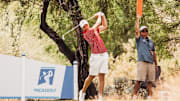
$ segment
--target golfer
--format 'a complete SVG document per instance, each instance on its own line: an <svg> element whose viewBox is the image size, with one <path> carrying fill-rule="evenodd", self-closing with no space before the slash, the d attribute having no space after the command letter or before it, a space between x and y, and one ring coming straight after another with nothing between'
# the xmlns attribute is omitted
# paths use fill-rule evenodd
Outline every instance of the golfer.
<svg viewBox="0 0 180 101"><path fill-rule="evenodd" d="M89 63L90 61L89 75L86 79L84 84L82 90L80 90L79 95L79 101L84 101L86 89L87 89L93 79L98 75L99 79L99 92L98 101L102 101L103 100L103 96L104 82L105 74L108 73L108 58L109 58L106 47L105 46L101 37L100 36L100 32L104 31L107 27L107 21L105 16L104 13L100 12L99 12L94 15L94 16L97 20L95 24L90 29L89 22L88 24L87 20L81 20L80 23L80 27L81 27L83 31L83 35L86 41L87 41L91 48L91 55Z"/></svg>
<svg viewBox="0 0 180 101"><path fill-rule="evenodd" d="M148 82L147 88L148 90L148 99L151 99L152 93L152 82L156 81L155 80L155 71L158 71L158 66L156 56L155 49L153 41L149 39L148 34L148 27L146 26L141 26L139 30L139 21L140 17L137 17L136 26L136 43L138 56L137 71L137 82L135 84L133 96L133 99L136 99L137 97L137 93L140 87L140 81L144 81L147 80Z"/></svg>

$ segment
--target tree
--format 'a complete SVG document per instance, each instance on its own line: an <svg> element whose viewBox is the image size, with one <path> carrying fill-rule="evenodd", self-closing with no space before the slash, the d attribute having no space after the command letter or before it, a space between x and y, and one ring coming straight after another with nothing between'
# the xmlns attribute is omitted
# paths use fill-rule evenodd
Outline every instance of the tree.
<svg viewBox="0 0 180 101"><path fill-rule="evenodd" d="M49 27L46 21L46 17L50 0L44 0L43 3L43 7L41 15L41 23L40 28L56 43L58 47L60 52L61 52L67 57L71 64L73 64L73 61L76 60L78 61L78 71L79 79L78 77L79 88L80 90L83 86L83 82L84 84L85 79L88 75L88 45L86 41L85 41L83 37L81 28L77 28L76 31L77 36L78 40L78 47L76 51L77 52L74 52L71 50L70 49L53 29ZM81 12L79 8L77 0L68 0L67 2L63 0L56 0L56 2L62 4L63 9L68 12L71 12L71 16L74 26L78 25L80 20L83 18L81 14ZM94 84L91 84L87 90L87 97L94 97L97 93L96 89L95 88Z"/></svg>
<svg viewBox="0 0 180 101"><path fill-rule="evenodd" d="M1 33L7 33L12 36L7 40L12 40L10 44L6 45L13 47L8 49L9 54L13 55L20 56L22 51L20 47L22 44L19 40L23 34L24 26L30 30L34 30L30 26L35 26L36 31L32 31L32 36L38 37L38 40L50 40L45 36L47 35L56 43L57 47L54 44L50 43L49 48L56 51L46 51L46 46L44 50L49 54L55 53L52 55L57 55L56 59L64 61L70 60L71 65L75 59L78 60L79 66L79 88L81 88L85 78L88 73L88 53L90 53L87 43L83 38L81 29L77 27L77 29L67 36L66 40L63 40L59 37L69 29L77 25L80 20L84 18L88 18L100 10L104 12L107 18L108 24L108 30L104 31L101 35L107 48L109 53L115 58L122 55L120 54L130 50L126 50L125 46L129 41L127 40L134 40L134 35L135 31L134 28L136 16L136 0L72 0L0 0L0 22L0 26ZM147 25L149 29L151 39L155 42L156 49L159 59L163 59L171 57L174 57L173 54L177 47L169 44L170 43L178 44L180 41L180 33L179 6L179 0L144 0L143 9L143 17L141 20L141 25ZM9 22L8 19L12 16L8 10L12 9L16 15L16 18L14 22ZM94 25L94 21L90 19L89 23ZM11 5L18 2L18 4L12 7ZM135 49L135 41L134 44L134 50L132 51L133 53ZM42 7L42 12L40 12L40 7ZM63 57L60 53L59 52L63 53L64 55ZM41 23L41 29L38 28ZM135 60L136 56L132 56ZM14 10L17 6L19 8ZM61 55L62 59L58 57ZM41 31L43 30L46 34ZM68 58L64 58L66 56Z"/></svg>

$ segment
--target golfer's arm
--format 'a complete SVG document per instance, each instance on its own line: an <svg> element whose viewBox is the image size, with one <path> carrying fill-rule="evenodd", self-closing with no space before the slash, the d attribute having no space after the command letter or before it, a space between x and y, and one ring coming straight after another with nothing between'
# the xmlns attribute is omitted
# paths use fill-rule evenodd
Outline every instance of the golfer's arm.
<svg viewBox="0 0 180 101"><path fill-rule="evenodd" d="M135 29L136 29L136 38L138 39L140 37L139 26L139 18L137 17Z"/></svg>
<svg viewBox="0 0 180 101"><path fill-rule="evenodd" d="M101 16L98 16L96 23L94 24L92 28L95 29L97 29L101 24Z"/></svg>
<svg viewBox="0 0 180 101"><path fill-rule="evenodd" d="M99 27L100 31L100 32L105 30L106 28L107 30L107 21L105 15L103 15L102 18L102 25Z"/></svg>
<svg viewBox="0 0 180 101"><path fill-rule="evenodd" d="M153 51L153 59L156 67L158 65L157 62L157 57L155 51Z"/></svg>

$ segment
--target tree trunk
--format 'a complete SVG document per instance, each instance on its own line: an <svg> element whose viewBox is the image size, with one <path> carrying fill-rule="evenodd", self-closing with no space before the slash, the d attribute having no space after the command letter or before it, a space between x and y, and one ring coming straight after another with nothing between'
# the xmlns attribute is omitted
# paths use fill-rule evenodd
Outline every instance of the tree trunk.
<svg viewBox="0 0 180 101"><path fill-rule="evenodd" d="M82 89L84 82L89 73L88 70L89 65L88 64L88 45L87 41L84 40L81 28L79 26L76 30L76 32L78 40L78 48L76 52L76 58L79 64L78 63L79 68L79 72L78 73L79 77L78 79L79 85L79 89ZM80 8L79 8L77 0L69 0L69 3L68 4L70 12L74 26L77 26L79 23L83 18L81 14ZM93 83L91 83L91 84L87 90L86 93L88 94L86 94L88 98L93 98L96 94L97 96L97 92Z"/></svg>
<svg viewBox="0 0 180 101"><path fill-rule="evenodd" d="M46 22L47 9L48 9L49 4L49 0L44 0L43 5L43 7L41 15L41 23L40 27L52 40L56 43L58 47L60 52L64 54L69 60L72 65L73 63L74 59L75 61L75 56L74 52L73 52L68 48L64 42L52 28L50 28Z"/></svg>
<svg viewBox="0 0 180 101"><path fill-rule="evenodd" d="M44 0L43 3L43 9L41 15L41 23L40 28L56 43L60 51L61 52L68 58L71 63L72 64L75 59L78 61L78 77L79 89L82 89L85 79L88 75L88 45L86 41L85 41L83 37L81 28L78 27L76 30L76 32L78 40L78 47L75 53L71 51L68 47L64 42L53 29L48 26L46 22L46 17L47 11L49 4L50 0ZM79 8L77 0L68 0L68 2L67 2L63 0L55 0L60 3L64 10L68 12L68 13L70 12L74 26L78 25L80 20L83 19L81 12ZM97 92L93 83L92 83L87 90L86 94L86 98L94 98L95 95L97 95Z"/></svg>

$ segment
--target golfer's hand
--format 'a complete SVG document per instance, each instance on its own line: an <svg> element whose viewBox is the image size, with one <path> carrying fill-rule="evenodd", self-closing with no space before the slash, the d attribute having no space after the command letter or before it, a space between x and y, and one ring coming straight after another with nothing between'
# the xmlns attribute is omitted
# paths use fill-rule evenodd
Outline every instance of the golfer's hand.
<svg viewBox="0 0 180 101"><path fill-rule="evenodd" d="M139 19L142 17L139 15L137 15L136 18Z"/></svg>
<svg viewBox="0 0 180 101"><path fill-rule="evenodd" d="M98 12L100 16L104 16L104 13L102 12Z"/></svg>
<svg viewBox="0 0 180 101"><path fill-rule="evenodd" d="M102 12L98 12L93 16L96 18L98 18L100 16L104 16L104 13Z"/></svg>
<svg viewBox="0 0 180 101"><path fill-rule="evenodd" d="M98 18L99 16L100 15L96 14L95 13L94 18Z"/></svg>

